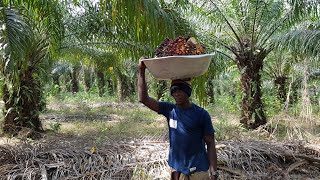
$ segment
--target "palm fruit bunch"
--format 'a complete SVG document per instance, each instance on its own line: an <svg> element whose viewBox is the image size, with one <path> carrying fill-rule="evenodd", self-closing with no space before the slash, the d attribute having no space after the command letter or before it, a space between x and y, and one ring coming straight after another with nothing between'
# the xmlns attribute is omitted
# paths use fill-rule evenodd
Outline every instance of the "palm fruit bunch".
<svg viewBox="0 0 320 180"><path fill-rule="evenodd" d="M156 48L155 55L158 57L172 56L181 55L194 55L205 54L205 47L197 42L195 38L193 37L184 37L180 36L173 40L167 38L161 43L157 49Z"/></svg>

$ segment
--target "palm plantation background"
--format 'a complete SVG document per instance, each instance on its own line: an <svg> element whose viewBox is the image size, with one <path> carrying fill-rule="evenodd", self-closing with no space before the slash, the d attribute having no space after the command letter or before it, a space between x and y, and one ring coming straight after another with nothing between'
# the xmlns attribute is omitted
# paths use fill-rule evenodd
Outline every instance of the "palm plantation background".
<svg viewBox="0 0 320 180"><path fill-rule="evenodd" d="M40 116L51 111L48 105L55 101L65 102L69 99L76 99L85 106L94 101L112 102L137 105L137 65L140 57L154 57L154 51L165 38L174 38L180 36L193 36L206 47L208 53L214 53L208 72L202 76L193 79L193 101L210 110L210 114L220 122L216 124L218 140L229 140L233 128L246 132L255 133L258 129L272 134L277 129L283 139L289 131L292 139L306 140L299 129L301 124L309 124L307 131L315 136L319 135L320 89L319 41L320 33L319 9L320 5L319 1L303 0L223 0L219 1L207 0L181 0L177 1L151 0L102 0L98 1L74 0L0 0L0 44L1 96L4 104L1 125L3 134L7 136L20 136L21 132L28 131L26 137L34 139L40 137L47 131ZM168 93L169 82L159 81L148 74L149 91L152 96L160 100L172 100ZM279 123L283 117L278 118L278 114L284 114L285 119L294 122L298 121L299 126L292 129L288 127L291 123ZM62 128L60 122L50 125L51 130L57 131ZM238 124L234 127L227 122L231 115ZM125 105L123 111L130 109L131 105ZM154 116L145 123L150 124ZM114 131L108 128L104 131Z"/></svg>

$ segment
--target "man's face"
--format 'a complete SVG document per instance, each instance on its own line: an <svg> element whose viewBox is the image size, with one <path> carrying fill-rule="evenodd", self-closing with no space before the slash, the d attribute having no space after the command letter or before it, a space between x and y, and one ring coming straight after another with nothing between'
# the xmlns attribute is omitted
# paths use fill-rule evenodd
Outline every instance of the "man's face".
<svg viewBox="0 0 320 180"><path fill-rule="evenodd" d="M187 103L188 103L188 99L189 99L188 95L183 91L178 89L178 90L173 91L172 94L172 95L175 100L177 105L181 105Z"/></svg>

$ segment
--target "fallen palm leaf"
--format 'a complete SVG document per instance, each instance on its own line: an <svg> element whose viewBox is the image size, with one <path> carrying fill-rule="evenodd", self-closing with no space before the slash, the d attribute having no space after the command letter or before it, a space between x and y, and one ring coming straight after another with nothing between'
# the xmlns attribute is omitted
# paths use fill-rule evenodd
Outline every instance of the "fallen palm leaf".
<svg viewBox="0 0 320 180"><path fill-rule="evenodd" d="M91 145L87 148L73 147L66 147L64 143L58 142L64 146L52 145L49 148L41 144L25 144L13 146L0 146L0 179L97 179L169 179L169 167L167 163L168 148L170 144L160 138L153 137L150 139L145 138L127 141L108 142L101 146L95 147L93 152ZM320 177L320 172L318 152L311 153L301 145L255 141L245 142L226 141L217 143L217 148L219 169L222 179L299 179L304 178L315 179Z"/></svg>

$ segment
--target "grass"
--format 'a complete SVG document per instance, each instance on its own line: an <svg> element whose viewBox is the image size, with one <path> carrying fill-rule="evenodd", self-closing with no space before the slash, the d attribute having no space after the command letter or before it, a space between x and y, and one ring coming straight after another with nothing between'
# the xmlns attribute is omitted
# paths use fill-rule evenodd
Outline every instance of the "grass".
<svg viewBox="0 0 320 180"><path fill-rule="evenodd" d="M65 135L77 137L86 137L98 144L108 139L116 139L149 136L164 136L167 132L167 125L165 119L161 116L138 103L120 103L115 101L109 100L105 97L100 97L86 93L79 93L75 95L70 93L65 93L58 96L48 96L48 109L42 114L45 116L49 114L59 115L65 120L55 121L44 121L45 128ZM225 107L210 106L206 107L211 116L216 131L215 136L218 141L229 140L235 140L239 141L248 140L296 141L320 142L319 138L320 134L320 115L318 114L307 120L289 112L281 112L268 118L268 123L263 127L252 131L244 128L239 122L239 114L235 111L230 112Z"/></svg>
<svg viewBox="0 0 320 180"><path fill-rule="evenodd" d="M47 111L41 115L43 118L48 117L44 122L44 127L51 130L46 135L48 139L52 138L60 143L61 137L67 137L74 141L79 145L87 147L98 148L102 146L110 140L119 141L127 139L142 138L165 137L168 130L165 118L152 111L138 103L125 103L111 102L101 98L85 100L74 95L63 99L50 97ZM289 142L300 141L316 144L320 144L320 120L319 115L314 115L314 117L307 119L287 113L283 112L268 118L268 123L263 127L253 130L246 130L239 122L239 114L228 112L224 107L210 106L206 108L211 115L214 127L216 131L215 136L217 141L233 140L237 143L243 141L253 141L257 140L272 141L282 141ZM133 173L135 179L149 179L148 174L144 168L136 167ZM75 144L67 143L69 148ZM56 116L57 118L49 119Z"/></svg>
<svg viewBox="0 0 320 180"><path fill-rule="evenodd" d="M215 136L218 141L227 140L235 140L239 141L254 140L281 141L301 141L313 143L320 143L320 115L314 115L308 119L293 115L286 112L281 112L268 118L268 121L266 125L255 130L248 130L243 127L239 122L239 114L234 114L225 112L225 110L218 107L210 107L209 111L212 116L214 126L216 131Z"/></svg>
<svg viewBox="0 0 320 180"><path fill-rule="evenodd" d="M164 118L139 104L112 103L98 102L83 103L75 106L73 102L61 103L64 108L52 109L49 108L47 113L54 114L61 114L66 117L71 116L75 116L79 119L73 119L57 123L53 122L49 122L45 123L46 128L53 129L58 126L59 126L58 132L66 135L78 137L85 137L95 142L95 144L99 144L109 139L121 139L145 136L154 136L161 135L166 133L166 123ZM50 103L56 103L56 101ZM64 106L70 104L66 107Z"/></svg>
<svg viewBox="0 0 320 180"><path fill-rule="evenodd" d="M61 133L79 137L83 136L92 138L98 144L108 139L123 138L164 135L167 131L167 127L165 118L144 107L140 104L126 104L116 103L109 106L103 106L91 107L87 104L83 104L80 108L73 106L56 110L50 110L50 113L61 113L67 115L83 115L82 119L77 120L70 122L63 122L59 131ZM239 122L239 114L225 112L225 109L217 107L208 107L207 109L212 117L214 127L216 131L215 136L218 141L229 140L243 141L248 140L261 140L284 141L296 141L319 142L320 122L318 117L314 117L308 121L298 116L291 115L284 112L269 118L266 126L253 130L246 130ZM108 116L112 119L106 121L105 119L94 118L90 120L86 119L86 117L96 115ZM95 104L100 102L91 102Z"/></svg>

